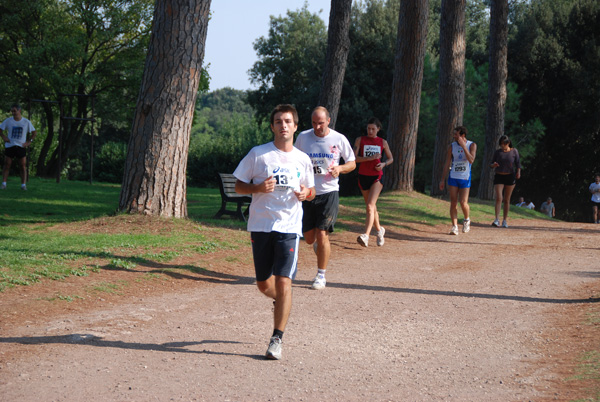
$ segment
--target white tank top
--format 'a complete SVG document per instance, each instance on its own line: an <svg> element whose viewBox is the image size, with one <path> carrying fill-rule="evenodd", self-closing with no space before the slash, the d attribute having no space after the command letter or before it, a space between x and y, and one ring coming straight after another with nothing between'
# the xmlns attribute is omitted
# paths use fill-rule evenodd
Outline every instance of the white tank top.
<svg viewBox="0 0 600 402"><path fill-rule="evenodd" d="M452 142L451 146L452 148L452 164L450 173L450 177L454 179L465 180L469 180L471 173L471 164L467 159L465 154L464 149L455 142ZM467 140L466 145L467 149L471 149L470 148L472 141Z"/></svg>

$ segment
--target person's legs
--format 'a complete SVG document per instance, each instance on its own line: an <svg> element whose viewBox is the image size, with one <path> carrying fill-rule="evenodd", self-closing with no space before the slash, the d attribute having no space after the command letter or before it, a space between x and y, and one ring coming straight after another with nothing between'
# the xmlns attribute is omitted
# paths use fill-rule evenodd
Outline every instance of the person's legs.
<svg viewBox="0 0 600 402"><path fill-rule="evenodd" d="M282 276L275 276L275 286L276 292L274 314L274 329L284 331L286 327L292 306L292 282L291 278Z"/></svg>
<svg viewBox="0 0 600 402"><path fill-rule="evenodd" d="M374 218L372 214L372 210L370 213L368 205L368 201L370 190L364 190L361 188L360 190L364 200L366 208L365 228L365 232L364 233L370 234L371 226L372 228Z"/></svg>
<svg viewBox="0 0 600 402"><path fill-rule="evenodd" d="M366 206L366 216L365 233L369 236L374 225L377 232L381 230L379 218L376 205L378 198L383 188L382 182L376 181L378 182L373 183L370 189L366 191L362 191L365 200Z"/></svg>
<svg viewBox="0 0 600 402"><path fill-rule="evenodd" d="M470 191L469 187L465 188L463 188L459 189L458 194L458 198L460 203L464 218L466 220L470 219L470 208L468 202L469 195Z"/></svg>
<svg viewBox="0 0 600 402"><path fill-rule="evenodd" d="M3 182L5 182L7 181L11 165L12 165L12 158L7 156L5 156L5 160L3 170Z"/></svg>
<svg viewBox="0 0 600 402"><path fill-rule="evenodd" d="M273 299L276 299L277 294L276 296L275 280L275 276L271 275L267 280L261 281L257 281L257 286L260 292L262 293L266 296Z"/></svg>
<svg viewBox="0 0 600 402"><path fill-rule="evenodd" d="M312 244L317 247L313 247L317 257L317 274L312 285L312 289L319 290L324 289L326 285L325 275L331 251L329 239L329 231L316 228L303 234L307 243Z"/></svg>
<svg viewBox="0 0 600 402"><path fill-rule="evenodd" d="M329 260L331 250L330 249L330 244L329 240L328 231L316 228L315 228L307 232L304 232L303 235L307 244L311 245L316 242L316 246L315 250L317 257L317 265L319 270L325 271Z"/></svg>
<svg viewBox="0 0 600 402"><path fill-rule="evenodd" d="M593 223L597 223L598 221L598 207L597 205L593 205L592 208Z"/></svg>
<svg viewBox="0 0 600 402"><path fill-rule="evenodd" d="M21 182L22 186L26 184L27 178L27 174L26 157L25 157L18 159L18 162L20 166L20 172Z"/></svg>
<svg viewBox="0 0 600 402"><path fill-rule="evenodd" d="M495 198L495 216L496 220L499 220L500 213L503 200L504 185L502 184L495 184L494 186Z"/></svg>
<svg viewBox="0 0 600 402"><path fill-rule="evenodd" d="M302 234L307 244L312 245L316 240L316 228L314 228Z"/></svg>
<svg viewBox="0 0 600 402"><path fill-rule="evenodd" d="M315 229L316 234L317 248L317 261L318 269L324 271L327 269L328 263L330 257L331 251L329 237L329 231L320 229Z"/></svg>
<svg viewBox="0 0 600 402"><path fill-rule="evenodd" d="M457 213L458 195L459 191L458 187L454 186L448 186L448 189L450 197L450 216L452 224L453 227L458 225L457 220Z"/></svg>
<svg viewBox="0 0 600 402"><path fill-rule="evenodd" d="M284 331L290 314L292 303L292 282L291 278L282 276L273 275L264 281L257 281L257 287L264 295L274 300L275 300L274 317L274 329Z"/></svg>
<svg viewBox="0 0 600 402"><path fill-rule="evenodd" d="M312 244L316 243L314 250L317 256L318 271L313 284L312 288L318 290L325 288L325 275L331 252L329 236L329 233L333 231L337 216L339 205L339 193L336 191L317 196L311 203L312 205L303 211L311 210L311 215L303 216L303 232L305 239L308 244Z"/></svg>
<svg viewBox="0 0 600 402"><path fill-rule="evenodd" d="M273 275L264 281L257 281L257 285L260 291L268 297L274 299L274 334L271 338L266 355L267 359L281 359L282 355L281 340L287 324L291 310L292 302L292 279L284 276Z"/></svg>
<svg viewBox="0 0 600 402"><path fill-rule="evenodd" d="M266 296L274 300L274 311L273 315L274 329L266 355L267 359L282 359L282 339L290 314L292 302L292 281L297 271L299 236L295 234L288 234L275 232L267 233L260 233L252 232L253 252L258 289Z"/></svg>
<svg viewBox="0 0 600 402"><path fill-rule="evenodd" d="M504 190L503 195L504 196L503 203L503 218L506 222L507 219L510 207L510 201L512 193L515 187L514 183L513 185L508 185L504 186Z"/></svg>

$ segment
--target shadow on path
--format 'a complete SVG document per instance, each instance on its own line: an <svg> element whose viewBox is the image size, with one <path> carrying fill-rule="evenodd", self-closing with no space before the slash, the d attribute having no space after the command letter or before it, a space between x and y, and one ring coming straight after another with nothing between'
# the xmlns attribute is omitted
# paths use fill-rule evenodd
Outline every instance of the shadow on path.
<svg viewBox="0 0 600 402"><path fill-rule="evenodd" d="M171 342L159 344L116 341L108 341L98 336L90 334L70 334L68 335L46 336L0 337L0 343L8 343L28 345L67 344L74 344L98 347L116 348L130 350L169 352L218 355L241 356L257 360L263 360L265 356L259 355L252 355L204 350L190 350L185 348L191 346L209 344L244 344L243 342L214 340L206 340L195 342Z"/></svg>
<svg viewBox="0 0 600 402"><path fill-rule="evenodd" d="M481 293L458 292L452 291L417 289L380 286L356 284L348 284L331 282L327 281L327 288L362 290L388 292L394 292L410 294L418 294L436 296L445 296L484 299L509 300L524 302L556 304L579 304L600 303L600 298L596 297L584 299L569 299L551 298L533 297L513 295L500 295ZM294 281L294 285L306 286L310 288L313 282L309 281Z"/></svg>

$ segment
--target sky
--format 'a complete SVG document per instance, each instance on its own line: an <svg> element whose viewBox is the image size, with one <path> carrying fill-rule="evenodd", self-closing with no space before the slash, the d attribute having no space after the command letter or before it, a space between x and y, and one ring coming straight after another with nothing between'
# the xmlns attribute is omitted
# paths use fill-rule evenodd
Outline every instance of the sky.
<svg viewBox="0 0 600 402"><path fill-rule="evenodd" d="M227 86L241 90L253 89L249 79L248 71L258 59L253 46L254 41L262 36L267 37L269 26L270 16L285 16L288 10L298 10L307 2L309 11L319 14L323 21L328 24L331 0L212 0L211 5L211 18L208 27L204 60L204 65L210 64L208 71L211 78L209 91L213 91Z"/></svg>

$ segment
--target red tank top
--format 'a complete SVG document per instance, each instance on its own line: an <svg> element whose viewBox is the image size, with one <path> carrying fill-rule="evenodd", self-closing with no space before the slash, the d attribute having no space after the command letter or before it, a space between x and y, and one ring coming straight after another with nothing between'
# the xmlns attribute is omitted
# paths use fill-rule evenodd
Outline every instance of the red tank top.
<svg viewBox="0 0 600 402"><path fill-rule="evenodd" d="M378 153L382 155L384 151L383 150L383 139L379 137L372 138L367 136L362 136L360 140L359 155L363 157L372 155ZM359 166L359 171L357 172L361 175L372 176L377 176L382 174L382 171L375 170L375 166L380 163L380 159L376 159L376 160L361 162Z"/></svg>

